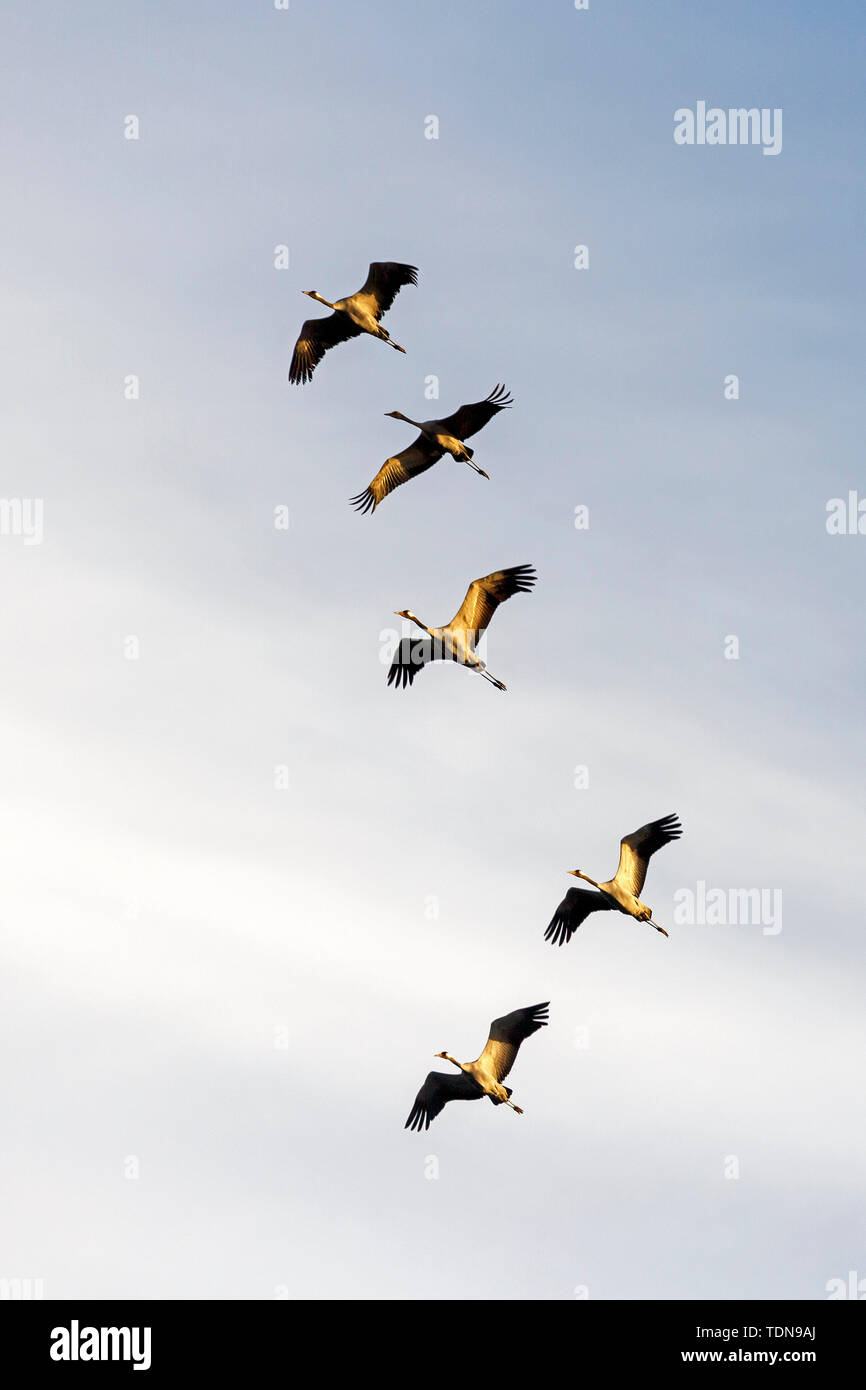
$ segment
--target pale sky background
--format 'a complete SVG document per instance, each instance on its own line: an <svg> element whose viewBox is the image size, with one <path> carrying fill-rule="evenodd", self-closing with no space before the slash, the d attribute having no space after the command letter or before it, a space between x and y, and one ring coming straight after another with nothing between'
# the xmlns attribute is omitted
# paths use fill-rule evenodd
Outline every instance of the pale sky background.
<svg viewBox="0 0 866 1390"><path fill-rule="evenodd" d="M826 501L866 487L862 445L862 16L859 5L639 3L383 3L105 3L3 11L3 498L44 498L44 543L0 536L3 748L0 1027L3 1035L0 1277L43 1278L47 1297L574 1298L824 1297L828 1279L866 1273L863 955L863 535L828 536ZM386 689L379 637L407 605L433 624L451 618L472 578L523 561L537 565L538 589L500 610L487 646L507 696L448 663L424 672L411 691ZM447 1107L425 1136L402 1127L437 1050L475 1058L493 1016L547 998L551 1023L522 1049L512 1080L524 1117L486 1103ZM572 866L610 876L621 833L676 809L686 834L654 860L644 894L671 940L624 918L594 917L563 951L542 941ZM346 503L412 435L383 411L426 417L482 397L499 380L517 401L473 442L489 483L449 460L363 518ZM306 388L288 387L288 360L313 287L331 299L358 289L373 258L419 265L386 321L406 357L365 339L331 352ZM675 146L673 111L696 103L783 108L783 151ZM782 889L783 927L673 925L675 891L703 880L709 887ZM141 400L123 399L127 374L140 375ZM590 246L589 270L572 268L576 244ZM723 399L727 374L740 375L740 400ZM274 270L274 246L286 243L291 268ZM140 140L123 139L126 115L139 116ZM574 530L576 505L590 507L590 530ZM288 533L273 528L277 505L290 506Z"/></svg>

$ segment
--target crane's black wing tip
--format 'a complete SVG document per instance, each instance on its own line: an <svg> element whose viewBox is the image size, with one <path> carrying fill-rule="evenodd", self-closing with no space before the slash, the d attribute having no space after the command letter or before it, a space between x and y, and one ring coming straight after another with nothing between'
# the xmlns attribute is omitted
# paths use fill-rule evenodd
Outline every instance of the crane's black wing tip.
<svg viewBox="0 0 866 1390"><path fill-rule="evenodd" d="M514 592L529 592L534 586L537 580L537 573L533 564L525 564L512 567L505 572L514 586Z"/></svg>
<svg viewBox="0 0 866 1390"><path fill-rule="evenodd" d="M431 1120L429 1114L419 1107L413 1109L404 1125L404 1129L420 1132L422 1130L429 1129Z"/></svg>
<svg viewBox="0 0 866 1390"><path fill-rule="evenodd" d="M419 267L407 263L395 262L372 262L371 269L375 268L375 273L380 279L384 278L399 288L407 284L416 285L418 281Z"/></svg>
<svg viewBox="0 0 866 1390"><path fill-rule="evenodd" d="M674 839L679 838L682 834L682 825L677 813L671 813L660 819L658 823L658 828L670 839Z"/></svg>
<svg viewBox="0 0 866 1390"><path fill-rule="evenodd" d="M549 1000L529 1007L526 1011L526 1015L522 1031L525 1037L529 1037L541 1028L549 1024Z"/></svg>
<svg viewBox="0 0 866 1390"><path fill-rule="evenodd" d="M395 688L404 688L412 682L431 658L432 645L428 639L417 639L410 637L401 637L398 642L391 665L389 669L387 684L395 683Z"/></svg>
<svg viewBox="0 0 866 1390"><path fill-rule="evenodd" d="M320 359L311 360L312 354L296 346L290 364L288 377L290 384L306 384L312 380L315 367Z"/></svg>
<svg viewBox="0 0 866 1390"><path fill-rule="evenodd" d="M509 408L513 403L513 397L504 384L497 383L494 389L486 399L486 403L495 405L497 409L502 409Z"/></svg>
<svg viewBox="0 0 866 1390"><path fill-rule="evenodd" d="M549 1021L548 1013L550 1001L546 1001L527 1007L523 1012L524 1016L521 1031L527 1037L542 1027L548 1025Z"/></svg>
<svg viewBox="0 0 866 1390"><path fill-rule="evenodd" d="M409 685L410 687L417 672L406 666L392 665L389 671L387 683L389 687L393 684L395 689L404 689Z"/></svg>
<svg viewBox="0 0 866 1390"><path fill-rule="evenodd" d="M560 947L569 943L574 930L565 922L561 916L556 915L547 928L544 934L544 939L552 944Z"/></svg>
<svg viewBox="0 0 866 1390"><path fill-rule="evenodd" d="M377 501L372 492L371 488L367 487L364 491L349 499L350 505L363 514L376 510Z"/></svg>

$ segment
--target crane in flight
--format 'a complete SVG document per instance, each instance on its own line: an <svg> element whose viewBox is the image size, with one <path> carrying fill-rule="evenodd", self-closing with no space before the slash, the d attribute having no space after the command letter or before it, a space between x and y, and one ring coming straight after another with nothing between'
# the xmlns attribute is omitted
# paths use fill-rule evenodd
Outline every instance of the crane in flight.
<svg viewBox="0 0 866 1390"><path fill-rule="evenodd" d="M434 1054L458 1068L458 1075L430 1071L418 1093L404 1127L411 1130L426 1130L448 1102L454 1100L477 1100L486 1095L494 1105L506 1104L518 1114L525 1112L511 1100L512 1090L502 1084L512 1068L522 1042L548 1023L549 1001L519 1009L492 1021L486 1045L476 1062L462 1063L445 1051Z"/></svg>
<svg viewBox="0 0 866 1390"><path fill-rule="evenodd" d="M661 848L682 835L682 827L675 813L646 824L621 840L619 865L613 880L598 883L579 869L568 871L573 875L592 884L597 892L575 888L569 889L545 931L545 940L560 946L569 942L573 934L591 913L603 910L618 910L652 926L663 935L668 936L667 931L652 920L652 909L640 900L639 895L644 885L650 858Z"/></svg>
<svg viewBox="0 0 866 1390"><path fill-rule="evenodd" d="M310 382L316 366L328 350L365 332L382 340L403 354L406 350L394 341L380 323L382 315L389 310L400 289L407 284L417 285L417 267L400 263L370 263L367 280L357 293L332 303L313 290L302 293L331 309L329 317L305 320L295 346L289 372L289 382L296 384Z"/></svg>
<svg viewBox="0 0 866 1390"><path fill-rule="evenodd" d="M490 476L474 462L474 450L466 446L465 440L478 432L500 411L509 408L513 402L504 384L498 385L483 401L462 405L449 417L418 422L398 411L386 412L387 416L415 426L420 432L411 445L386 461L366 489L349 501L361 513L372 512L385 497L399 486L426 471L448 453L456 460L464 462L485 478Z"/></svg>
<svg viewBox="0 0 866 1390"><path fill-rule="evenodd" d="M409 608L395 614L415 624L427 635L423 639L404 637L399 641L388 674L387 684L400 688L411 684L424 665L435 659L450 659L474 670L500 690L506 690L505 685L491 674L475 649L476 643L486 629L499 605L516 593L529 591L535 583L536 575L532 565L521 565L492 573L472 582L459 610L447 625L440 627L427 627Z"/></svg>

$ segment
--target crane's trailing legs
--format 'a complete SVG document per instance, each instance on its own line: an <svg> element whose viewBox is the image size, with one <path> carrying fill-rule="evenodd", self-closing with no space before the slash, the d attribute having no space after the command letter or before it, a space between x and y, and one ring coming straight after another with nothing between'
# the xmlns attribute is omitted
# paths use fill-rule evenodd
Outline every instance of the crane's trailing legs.
<svg viewBox="0 0 866 1390"><path fill-rule="evenodd" d="M496 678L483 667L479 666L478 669L479 673L483 676L498 689L503 691L507 691L506 685Z"/></svg>

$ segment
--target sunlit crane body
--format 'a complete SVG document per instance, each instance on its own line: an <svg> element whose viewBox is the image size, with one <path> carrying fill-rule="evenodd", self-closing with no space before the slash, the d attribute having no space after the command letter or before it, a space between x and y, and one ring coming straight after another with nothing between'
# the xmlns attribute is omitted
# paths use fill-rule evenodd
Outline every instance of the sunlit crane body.
<svg viewBox="0 0 866 1390"><path fill-rule="evenodd" d="M450 1100L475 1100L487 1096L494 1105L506 1104L520 1115L524 1112L511 1100L512 1089L501 1084L512 1068L522 1042L548 1023L549 1001L517 1010L492 1022L486 1046L476 1061L462 1064L445 1051L434 1055L458 1067L458 1075L430 1072L418 1093L404 1127L413 1130L429 1129L430 1123Z"/></svg>
<svg viewBox="0 0 866 1390"><path fill-rule="evenodd" d="M391 306L398 292L406 284L417 284L417 267L398 263L371 263L365 285L354 295L331 303L314 290L301 292L334 311L329 317L305 320L294 349L289 374L289 381L296 384L309 382L318 363L329 349L362 333L367 333L382 340L401 353L405 353L405 349L393 341L387 331L380 324L381 317Z"/></svg>
<svg viewBox="0 0 866 1390"><path fill-rule="evenodd" d="M466 446L465 440L478 432L499 412L510 407L513 400L504 385L497 385L485 400L463 405L449 417L417 422L397 411L387 412L388 416L413 425L421 432L411 445L385 462L366 490L351 499L352 505L362 512L374 511L380 502L397 487L426 471L447 453L458 461L464 462L486 479L489 475L473 461L474 450Z"/></svg>
<svg viewBox="0 0 866 1390"><path fill-rule="evenodd" d="M682 828L677 816L671 814L647 824L622 839L619 864L614 879L600 884L578 869L568 872L594 885L598 893L576 888L569 889L545 932L545 939L560 946L566 943L589 914L602 910L618 910L652 926L666 937L668 932L652 920L652 909L639 899L645 881L650 857L660 848L681 836Z"/></svg>
<svg viewBox="0 0 866 1390"><path fill-rule="evenodd" d="M506 686L490 674L475 649L475 644L486 629L499 605L516 593L529 591L535 583L536 576L532 565L521 565L490 574L471 583L460 609L451 621L443 627L428 627L410 610L397 611L396 615L414 623L428 635L425 639L406 637L399 641L386 681L398 688L410 685L424 665L435 659L451 659L477 672L503 692Z"/></svg>

